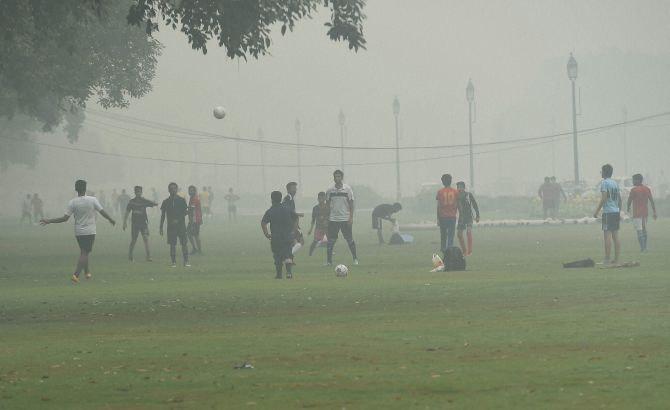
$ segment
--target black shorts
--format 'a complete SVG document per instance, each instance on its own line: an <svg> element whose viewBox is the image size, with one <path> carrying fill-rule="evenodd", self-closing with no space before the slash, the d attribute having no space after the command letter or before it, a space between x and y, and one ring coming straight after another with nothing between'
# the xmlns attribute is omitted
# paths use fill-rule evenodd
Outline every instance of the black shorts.
<svg viewBox="0 0 670 410"><path fill-rule="evenodd" d="M145 222L144 224L132 224L131 227L131 238L137 238L137 236L141 233L143 237L148 237L149 235L149 231L148 226Z"/></svg>
<svg viewBox="0 0 670 410"><path fill-rule="evenodd" d="M200 232L200 228L201 224L197 224L192 222L189 222L187 229L188 234L191 236L199 236Z"/></svg>
<svg viewBox="0 0 670 410"><path fill-rule="evenodd" d="M615 212L613 213L602 213L602 230L611 232L618 231L620 227L620 212Z"/></svg>
<svg viewBox="0 0 670 410"><path fill-rule="evenodd" d="M382 229L382 218L375 215L372 215L372 229Z"/></svg>
<svg viewBox="0 0 670 410"><path fill-rule="evenodd" d="M79 245L81 251L88 253L92 252L94 242L95 238L95 234L91 235L78 235L77 234L76 239Z"/></svg>
<svg viewBox="0 0 670 410"><path fill-rule="evenodd" d="M472 218L466 219L461 219L459 218L457 225L457 230L460 231L464 231L469 228L473 227L473 222Z"/></svg>
<svg viewBox="0 0 670 410"><path fill-rule="evenodd" d="M178 237L181 243L184 247L187 244L186 227L183 225L179 226L168 226L167 231L167 243L171 245L176 245Z"/></svg>
<svg viewBox="0 0 670 410"><path fill-rule="evenodd" d="M283 263L287 259L292 259L292 252L293 240L288 238L284 239L271 239L271 248L275 264Z"/></svg>
<svg viewBox="0 0 670 410"><path fill-rule="evenodd" d="M329 241L334 241L338 238L338 234L341 230L343 236L345 240L349 241L353 239L352 232L352 226L346 221L329 221L328 225L328 229L327 236Z"/></svg>

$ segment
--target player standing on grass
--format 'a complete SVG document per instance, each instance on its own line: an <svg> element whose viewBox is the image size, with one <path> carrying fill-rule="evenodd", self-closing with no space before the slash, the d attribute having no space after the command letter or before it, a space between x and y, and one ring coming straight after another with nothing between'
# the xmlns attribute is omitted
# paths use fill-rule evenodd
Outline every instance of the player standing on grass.
<svg viewBox="0 0 670 410"><path fill-rule="evenodd" d="M326 191L326 199L329 206L329 219L327 236L328 240L327 247L327 265L331 267L334 247L340 231L347 242L353 258L353 265L359 265L356 250L356 245L354 241L352 232L354 211L354 198L353 191L349 185L343 183L343 171L337 170L333 172L334 185Z"/></svg>
<svg viewBox="0 0 670 410"><path fill-rule="evenodd" d="M600 211L602 208L602 227L604 234L604 239L605 257L602 265L616 265L619 263L620 245L618 234L620 223L621 198L618 184L611 178L613 174L613 168L609 163L602 166L601 174L603 179L600 185L601 199L594 213L594 217L597 218ZM614 244L614 259L610 260L612 241Z"/></svg>
<svg viewBox="0 0 670 410"><path fill-rule="evenodd" d="M170 247L170 255L173 269L176 265L176 247L177 239L179 239L183 257L183 262L185 267L190 267L188 256L188 249L185 219L188 212L188 207L183 197L177 195L178 190L178 186L174 181L168 185L169 197L162 202L161 209L162 213L160 223L159 234L163 237L163 224L167 218L167 242Z"/></svg>
<svg viewBox="0 0 670 410"><path fill-rule="evenodd" d="M43 207L43 202L41 198L39 197L37 193L34 193L31 202L33 210L33 216L35 223L39 222L41 220L40 219L44 218Z"/></svg>
<svg viewBox="0 0 670 410"><path fill-rule="evenodd" d="M458 195L458 214L457 233L460 245L464 255L468 256L472 254L473 246L473 237L472 232L473 220L478 223L480 219L480 215L478 205L472 193L465 191L465 182L460 181L457 183ZM467 240L467 248L463 234L466 230ZM475 215L473 219L473 208Z"/></svg>
<svg viewBox="0 0 670 410"><path fill-rule="evenodd" d="M201 206L201 202L195 186L191 185L188 189L189 195L189 221L187 229L188 237L192 248L191 255L202 253L200 236L200 228L203 222L203 212Z"/></svg>
<svg viewBox="0 0 670 410"><path fill-rule="evenodd" d="M308 235L311 235L313 229L314 231L314 237L309 251L309 255L311 257L316 247L324 238L328 229L329 211L329 207L326 201L326 196L325 192L319 192L317 198L318 204L313 207L311 224Z"/></svg>
<svg viewBox="0 0 670 410"><path fill-rule="evenodd" d="M96 233L96 210L113 225L115 225L114 219L105 212L98 200L94 197L86 195L86 181L82 180L77 180L75 184L75 190L78 196L69 202L64 216L52 219L41 219L40 223L42 226L54 223L60 223L68 221L71 216L74 216L75 224L75 236L80 248L80 255L74 272L71 279L74 283L78 283L81 271L83 270L87 279L92 277L89 266L89 255L92 250Z"/></svg>
<svg viewBox="0 0 670 410"><path fill-rule="evenodd" d="M283 205L286 206L300 218L305 215L301 213L296 213L295 198L296 193L297 194L297 182L290 182L286 185L287 193L282 202ZM299 225L299 218L298 220L293 233L294 243L291 252L294 256L301 248L304 244L304 238Z"/></svg>
<svg viewBox="0 0 670 410"><path fill-rule="evenodd" d="M241 198L233 192L232 186L228 191L224 198L228 203L227 207L228 215L230 221L236 220L237 211L237 207L236 202Z"/></svg>
<svg viewBox="0 0 670 410"><path fill-rule="evenodd" d="M266 211L261 221L261 228L265 237L270 240L276 272L275 279L282 279L282 270L285 265L287 279L292 279L292 259L291 248L293 245L293 233L297 220L297 215L286 206L282 206L282 194L278 191L272 191L271 196L272 206ZM270 232L268 232L268 223L270 226Z"/></svg>
<svg viewBox="0 0 670 410"><path fill-rule="evenodd" d="M440 229L441 250L444 254L448 248L453 246L454 237L456 226L458 211L458 206L457 202L458 196L458 191L451 186L452 178L451 174L444 174L441 178L444 187L438 191L436 196L437 204L437 213L438 225Z"/></svg>
<svg viewBox="0 0 670 410"><path fill-rule="evenodd" d="M632 176L634 186L631 190L627 203L627 212L630 213L632 203L633 207L633 224L637 233L638 243L639 241L641 252L647 252L647 228L646 230L648 215L648 202L650 202L653 210L653 218L657 220L657 213L651 190L647 186L643 184L643 177L640 173Z"/></svg>
<svg viewBox="0 0 670 410"><path fill-rule="evenodd" d="M26 198L22 201L22 207L21 205L22 213L22 214L20 222L22 225L26 219L27 220L29 225L32 224L31 205L31 195L27 194Z"/></svg>
<svg viewBox="0 0 670 410"><path fill-rule="evenodd" d="M206 186L203 186L202 190L198 196L198 200L200 204L202 211L203 215L207 216L211 216L210 209L210 194ZM190 186L189 188L189 195L190 193Z"/></svg>
<svg viewBox="0 0 670 410"><path fill-rule="evenodd" d="M157 206L157 203L149 200L142 197L143 189L141 186L134 186L135 197L129 201L126 207L123 224L123 230L125 231L127 227L127 220L129 215L131 215L131 241L129 247L128 257L130 261L134 261L133 252L139 234L143 235L142 236L145 248L146 261L151 261L149 245L149 239L148 218L146 208Z"/></svg>

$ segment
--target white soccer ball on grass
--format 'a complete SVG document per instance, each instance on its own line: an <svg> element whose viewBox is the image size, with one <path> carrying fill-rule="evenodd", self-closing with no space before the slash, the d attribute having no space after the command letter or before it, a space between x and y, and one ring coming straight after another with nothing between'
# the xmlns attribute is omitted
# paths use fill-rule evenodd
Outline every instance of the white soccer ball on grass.
<svg viewBox="0 0 670 410"><path fill-rule="evenodd" d="M337 277L345 277L348 275L348 271L349 271L347 266L343 264L340 264L335 267L335 272Z"/></svg>

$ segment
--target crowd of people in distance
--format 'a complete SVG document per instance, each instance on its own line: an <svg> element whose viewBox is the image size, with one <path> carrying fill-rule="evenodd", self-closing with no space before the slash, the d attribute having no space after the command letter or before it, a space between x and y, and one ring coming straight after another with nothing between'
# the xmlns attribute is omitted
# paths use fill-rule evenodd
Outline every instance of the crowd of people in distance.
<svg viewBox="0 0 670 410"><path fill-rule="evenodd" d="M553 177L544 177L544 183L539 187L538 194L542 202L543 214L544 219L552 218L553 219L558 219L559 211L561 200L566 201L567 197L561 185L557 182L556 177L552 176Z"/></svg>
<svg viewBox="0 0 670 410"><path fill-rule="evenodd" d="M191 184L185 195L174 181L168 185L168 197L162 201L159 234L167 236L172 268L177 266L177 241L180 245L183 266L190 267L189 256L202 253L201 228L205 217L211 217L211 207L214 197L211 185L200 192ZM313 207L308 235L313 235L309 250L310 257L321 244L326 246L326 266L332 266L335 243L341 233L348 246L354 265L359 265L356 244L353 237L354 207L354 191L344 181L344 172L336 169L333 173L333 185L317 194L317 204ZM89 266L89 255L92 251L96 233L96 213L99 213L113 225L117 222L105 209L106 199L101 190L97 197L87 190L87 181L77 180L75 184L76 197L70 201L62 218L44 218L42 200L37 194L27 195L22 204L22 222L38 218L41 225L66 222L73 216L75 236L80 248L80 255L71 280L78 283L81 273L88 279L92 276ZM466 184L460 180L453 189L451 174L444 174L441 178L443 186L436 194L437 208L437 223L440 233L440 249L446 258L455 248L463 258L473 254L473 224L480 221L480 210L474 195L466 190ZM296 255L305 243L299 221L303 214L296 212L297 182L288 182L285 197L278 190L271 193L271 206L264 214L260 223L262 232L270 241L277 279L292 278ZM602 210L602 225L605 253L603 265L617 265L620 261L620 243L618 234L622 209L622 196L617 182L612 179L613 167L607 163L601 167L600 200L594 214L597 219ZM128 253L128 260L134 261L134 248L141 233L144 244L146 261L151 261L147 209L158 206L158 193L152 187L152 200L144 198L142 186L135 186L133 199L123 189L118 195L112 190L111 205L123 218L123 231L127 229L129 216L131 237ZM632 218L641 252L646 252L648 248L647 226L649 213L647 204L651 204L653 219L657 218L656 208L650 188L644 184L642 174L634 174L633 185L625 207ZM377 231L378 244L383 244L382 223L387 221L395 225L394 214L403 209L400 203L377 205L372 212L372 229ZM547 210L555 218L561 197L566 195L554 179L547 177L539 192ZM238 197L231 187L223 199L227 200L229 220L236 220ZM457 234L460 247L453 246Z"/></svg>

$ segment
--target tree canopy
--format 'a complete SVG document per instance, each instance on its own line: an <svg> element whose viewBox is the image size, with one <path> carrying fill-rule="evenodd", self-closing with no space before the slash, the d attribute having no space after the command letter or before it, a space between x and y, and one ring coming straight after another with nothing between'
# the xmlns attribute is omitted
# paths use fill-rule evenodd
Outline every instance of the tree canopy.
<svg viewBox="0 0 670 410"><path fill-rule="evenodd" d="M193 49L207 53L207 43L214 38L230 58L257 58L268 53L271 43L271 29L278 28L283 35L301 19L310 18L321 8L330 9L330 18L325 24L327 34L333 41L345 41L352 50L366 49L362 29L364 0L0 0L0 129L0 165L5 167L10 163L34 164L37 149L23 147L16 140L26 140L27 132L52 131L62 126L70 142L75 142L84 119L84 109L87 102L94 101L105 107L127 107L133 98L140 98L150 91L162 45L151 35L159 29L159 22L184 33Z"/></svg>
<svg viewBox="0 0 670 410"><path fill-rule="evenodd" d="M207 53L207 42L215 38L220 46L225 47L227 55L231 58L245 58L249 55L256 58L267 53L271 43L271 27L281 26L281 35L293 29L297 21L311 17L320 6L330 9L330 20L324 24L327 28L327 34L333 41L346 41L350 49L357 51L365 48L366 41L363 35L364 6L366 0L176 0L136 0L129 10L128 23L139 26L143 26L148 35L160 29L158 23L161 19L166 25L183 32L194 49Z"/></svg>
<svg viewBox="0 0 670 410"><path fill-rule="evenodd" d="M27 125L26 118L37 122L44 131L51 131L66 121L65 130L69 140L75 142L83 117L82 110L88 100L96 101L104 107L127 107L131 98L138 98L150 92L160 49L158 41L146 35L144 31L127 24L126 17L132 1L70 0L3 0L0 5L0 117L7 121L22 116L16 125ZM29 163L33 160L22 161L23 156L9 156L9 161ZM1 136L16 128L6 126ZM6 150L5 140L0 144Z"/></svg>

